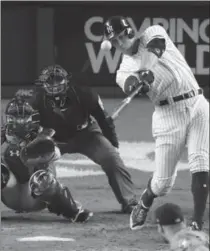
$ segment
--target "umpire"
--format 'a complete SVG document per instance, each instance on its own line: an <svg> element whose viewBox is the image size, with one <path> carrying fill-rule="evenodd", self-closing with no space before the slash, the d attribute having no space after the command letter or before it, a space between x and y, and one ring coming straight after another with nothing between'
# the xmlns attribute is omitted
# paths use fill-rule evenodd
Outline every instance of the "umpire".
<svg viewBox="0 0 210 251"><path fill-rule="evenodd" d="M71 77L60 65L53 65L43 69L38 79L35 83L37 87L31 103L34 109L39 110L41 125L45 128L53 128L56 132L54 138L58 142L61 154L69 153L78 153L83 154L102 167L108 178L109 183L119 203L121 204L123 213L131 213L133 206L137 205L136 197L134 193L134 186L131 180L131 176L126 169L124 164L117 150L119 145L113 121L108 115L104 109L100 97L89 88L76 85L72 82Z"/></svg>

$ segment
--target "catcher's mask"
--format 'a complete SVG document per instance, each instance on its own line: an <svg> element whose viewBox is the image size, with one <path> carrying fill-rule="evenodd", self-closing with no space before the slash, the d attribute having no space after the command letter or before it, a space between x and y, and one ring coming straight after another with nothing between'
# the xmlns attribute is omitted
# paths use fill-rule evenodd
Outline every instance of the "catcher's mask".
<svg viewBox="0 0 210 251"><path fill-rule="evenodd" d="M43 69L38 79L35 84L42 87L47 95L50 96L61 96L65 95L69 87L69 79L71 78L71 74L68 74L61 66L57 65L52 65L54 66L49 66Z"/></svg>
<svg viewBox="0 0 210 251"><path fill-rule="evenodd" d="M40 123L39 113L35 110L32 107L22 96L17 96L9 102L6 108L5 114L6 116L6 128L10 135L13 135L19 137L17 138L25 139L30 137L32 132L33 133L37 133L39 129L40 126L39 121Z"/></svg>

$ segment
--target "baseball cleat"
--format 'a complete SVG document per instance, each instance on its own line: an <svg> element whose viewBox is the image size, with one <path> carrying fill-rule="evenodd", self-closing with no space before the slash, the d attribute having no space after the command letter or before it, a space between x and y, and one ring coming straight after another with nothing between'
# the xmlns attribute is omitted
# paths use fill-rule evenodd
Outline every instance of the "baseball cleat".
<svg viewBox="0 0 210 251"><path fill-rule="evenodd" d="M194 221L190 224L189 228L194 231L201 231L202 229L202 224L197 223L199 222Z"/></svg>
<svg viewBox="0 0 210 251"><path fill-rule="evenodd" d="M145 209L141 204L137 204L139 205L136 205L131 213L130 218L130 226L131 230L138 230L143 228L144 227L144 223L145 223L148 211L148 209Z"/></svg>
<svg viewBox="0 0 210 251"><path fill-rule="evenodd" d="M72 218L72 222L84 223L86 222L93 216L93 212L89 211L90 210L80 208L78 213L77 214L73 220Z"/></svg>

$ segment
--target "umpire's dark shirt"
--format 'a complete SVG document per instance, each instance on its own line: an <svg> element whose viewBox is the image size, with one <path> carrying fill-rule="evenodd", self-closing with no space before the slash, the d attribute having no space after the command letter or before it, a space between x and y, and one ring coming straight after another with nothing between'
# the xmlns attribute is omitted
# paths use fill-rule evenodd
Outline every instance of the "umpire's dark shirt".
<svg viewBox="0 0 210 251"><path fill-rule="evenodd" d="M36 91L31 103L34 108L38 110L40 114L40 124L45 128L53 128L56 132L54 137L56 141L66 142L70 139L75 136L76 133L80 132L81 128L87 123L89 123L85 130L97 130L97 127L92 125L91 116L95 118L103 133L105 137L106 137L110 140L115 133L114 126L107 122L106 118L107 114L104 110L101 104L98 94L94 92L94 91L87 87L75 86L71 86L68 90L66 99L65 104L62 108L54 108L49 97L41 90L36 90Z"/></svg>

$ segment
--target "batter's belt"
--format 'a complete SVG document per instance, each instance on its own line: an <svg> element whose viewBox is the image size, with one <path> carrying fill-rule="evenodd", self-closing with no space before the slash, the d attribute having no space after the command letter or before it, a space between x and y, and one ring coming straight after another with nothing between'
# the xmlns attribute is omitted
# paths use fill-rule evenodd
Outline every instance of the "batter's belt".
<svg viewBox="0 0 210 251"><path fill-rule="evenodd" d="M194 96L203 94L203 90L202 89L198 89L197 91L192 90L188 92L178 96L172 97L172 101L174 102L178 102L182 100L188 99L194 97ZM166 100L161 100L159 103L160 106L169 105L170 103L168 99L164 99Z"/></svg>

